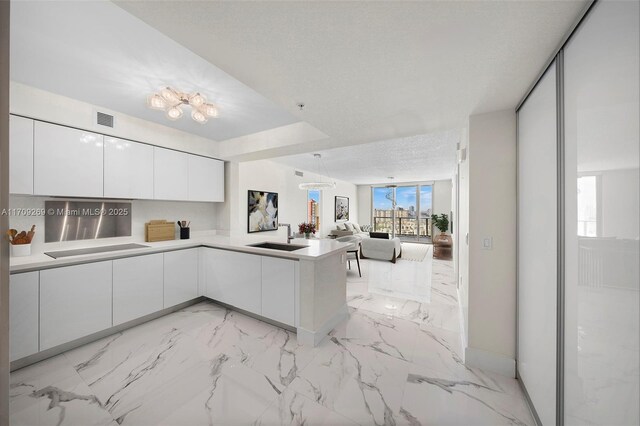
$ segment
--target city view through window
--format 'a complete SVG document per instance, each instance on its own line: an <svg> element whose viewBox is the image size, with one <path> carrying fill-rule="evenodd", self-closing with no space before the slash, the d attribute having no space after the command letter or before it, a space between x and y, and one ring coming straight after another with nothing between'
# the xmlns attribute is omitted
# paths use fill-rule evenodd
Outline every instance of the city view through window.
<svg viewBox="0 0 640 426"><path fill-rule="evenodd" d="M307 198L307 223L311 223L315 225L318 232L320 228L320 198L321 192L318 190L309 190Z"/></svg>
<svg viewBox="0 0 640 426"><path fill-rule="evenodd" d="M373 226L375 232L387 232L396 236L406 239L429 239L431 235L432 191L432 185L413 185L409 186L387 187L372 187L373 211Z"/></svg>

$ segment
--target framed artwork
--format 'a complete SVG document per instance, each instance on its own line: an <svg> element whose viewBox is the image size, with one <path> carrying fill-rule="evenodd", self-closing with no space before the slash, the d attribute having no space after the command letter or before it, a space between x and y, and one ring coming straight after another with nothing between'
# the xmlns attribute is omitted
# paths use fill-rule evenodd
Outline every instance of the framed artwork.
<svg viewBox="0 0 640 426"><path fill-rule="evenodd" d="M335 196L335 222L342 221L349 221L349 197Z"/></svg>
<svg viewBox="0 0 640 426"><path fill-rule="evenodd" d="M248 233L268 231L273 231L278 229L278 193L272 192L248 190Z"/></svg>

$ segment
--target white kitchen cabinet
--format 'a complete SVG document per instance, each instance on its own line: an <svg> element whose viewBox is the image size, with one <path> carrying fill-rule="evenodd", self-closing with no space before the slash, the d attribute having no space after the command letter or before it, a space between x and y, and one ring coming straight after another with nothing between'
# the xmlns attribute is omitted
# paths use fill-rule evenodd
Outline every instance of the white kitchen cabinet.
<svg viewBox="0 0 640 426"><path fill-rule="evenodd" d="M34 130L34 121L23 117L10 115L10 129L9 144L10 160L9 164L10 174L9 184L11 194L33 194L33 170Z"/></svg>
<svg viewBox="0 0 640 426"><path fill-rule="evenodd" d="M164 307L167 308L198 297L198 289L199 261L198 257L199 251L197 248L174 251L164 253Z"/></svg>
<svg viewBox="0 0 640 426"><path fill-rule="evenodd" d="M10 360L13 361L38 352L39 343L38 338L39 283L39 271L16 274L10 276L10 299L9 303L10 319Z"/></svg>
<svg viewBox="0 0 640 426"><path fill-rule="evenodd" d="M47 349L108 328L112 326L112 261L106 261L44 270L40 271L40 351Z"/></svg>
<svg viewBox="0 0 640 426"><path fill-rule="evenodd" d="M118 325L143 316L163 309L163 253L119 259L113 261L113 326Z"/></svg>
<svg viewBox="0 0 640 426"><path fill-rule="evenodd" d="M154 185L154 148L150 145L104 136L104 197L113 198L148 199L153 199Z"/></svg>
<svg viewBox="0 0 640 426"><path fill-rule="evenodd" d="M219 160L195 155L188 155L188 196L190 201L224 202L224 162Z"/></svg>
<svg viewBox="0 0 640 426"><path fill-rule="evenodd" d="M295 326L295 261L271 257L262 256L262 316L291 326Z"/></svg>
<svg viewBox="0 0 640 426"><path fill-rule="evenodd" d="M154 199L163 200L188 200L188 154L158 147L154 147Z"/></svg>
<svg viewBox="0 0 640 426"><path fill-rule="evenodd" d="M231 251L212 249L206 249L203 256L204 264L205 296L210 298L260 315L262 310L261 261L261 256Z"/></svg>
<svg viewBox="0 0 640 426"><path fill-rule="evenodd" d="M89 197L103 197L103 135L61 126L36 121L34 127L34 194L39 195Z"/></svg>

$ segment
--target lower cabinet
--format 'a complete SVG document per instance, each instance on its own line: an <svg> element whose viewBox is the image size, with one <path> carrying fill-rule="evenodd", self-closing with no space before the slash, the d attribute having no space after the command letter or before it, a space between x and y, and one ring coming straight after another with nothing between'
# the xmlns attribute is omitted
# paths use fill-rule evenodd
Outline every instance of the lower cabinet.
<svg viewBox="0 0 640 426"><path fill-rule="evenodd" d="M214 300L295 327L297 270L296 261L212 248L192 248L148 255L14 274L10 278L10 357L13 361L127 322L198 297L202 295Z"/></svg>
<svg viewBox="0 0 640 426"><path fill-rule="evenodd" d="M119 259L113 261L113 326L118 325L126 322L163 309L163 253Z"/></svg>
<svg viewBox="0 0 640 426"><path fill-rule="evenodd" d="M295 326L295 262L290 260L262 256L262 316L288 325Z"/></svg>
<svg viewBox="0 0 640 426"><path fill-rule="evenodd" d="M205 281L205 296L212 299L261 315L262 309L261 256L224 250L212 249L206 249L203 256L203 266L204 270L203 277Z"/></svg>
<svg viewBox="0 0 640 426"><path fill-rule="evenodd" d="M164 307L167 308L198 297L198 276L199 252L197 248L174 251L164 253Z"/></svg>
<svg viewBox="0 0 640 426"><path fill-rule="evenodd" d="M39 282L39 271L16 274L10 276L10 360L12 361L38 352L39 343L38 338Z"/></svg>
<svg viewBox="0 0 640 426"><path fill-rule="evenodd" d="M106 261L45 270L40 271L40 351L47 349L108 328L112 326L112 261Z"/></svg>

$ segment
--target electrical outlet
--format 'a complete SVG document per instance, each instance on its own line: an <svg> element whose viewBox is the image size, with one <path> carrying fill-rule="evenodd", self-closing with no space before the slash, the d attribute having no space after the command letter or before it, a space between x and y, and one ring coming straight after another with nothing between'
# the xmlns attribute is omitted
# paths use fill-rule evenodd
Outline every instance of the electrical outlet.
<svg viewBox="0 0 640 426"><path fill-rule="evenodd" d="M482 240L482 247L480 247L484 250L492 250L493 244L492 237L483 237Z"/></svg>

